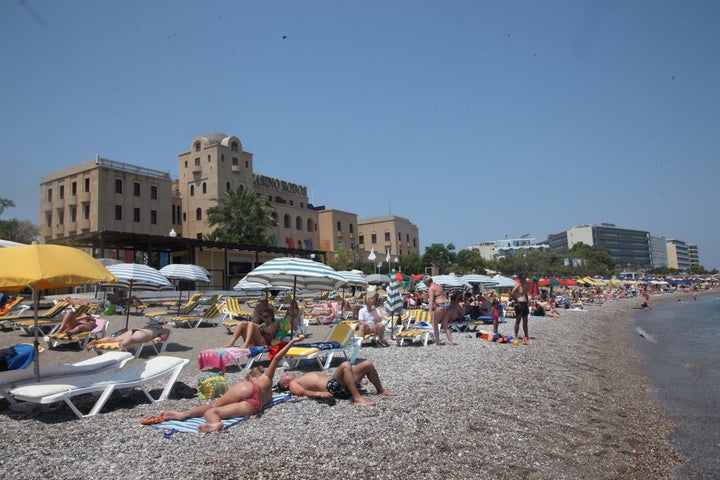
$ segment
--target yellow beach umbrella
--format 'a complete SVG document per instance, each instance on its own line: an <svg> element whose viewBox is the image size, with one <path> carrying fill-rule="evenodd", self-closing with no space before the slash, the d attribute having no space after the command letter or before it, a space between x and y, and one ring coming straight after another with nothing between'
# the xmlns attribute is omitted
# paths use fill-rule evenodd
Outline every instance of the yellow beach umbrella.
<svg viewBox="0 0 720 480"><path fill-rule="evenodd" d="M40 245L31 245L13 246L0 249L0 289L9 290L17 290L28 288L33 289L33 297L35 328L35 348L39 347L37 322L38 316L39 291L45 289L66 287L104 282L113 283L118 280L101 263L86 253L76 248L60 245L42 244ZM39 379L39 364L38 355L35 355L35 372Z"/></svg>

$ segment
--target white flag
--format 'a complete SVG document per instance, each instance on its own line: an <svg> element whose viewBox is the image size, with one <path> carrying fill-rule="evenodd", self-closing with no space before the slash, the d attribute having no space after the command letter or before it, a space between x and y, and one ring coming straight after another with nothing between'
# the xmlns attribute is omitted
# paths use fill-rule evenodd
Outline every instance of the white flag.
<svg viewBox="0 0 720 480"><path fill-rule="evenodd" d="M390 263L391 257L390 252L388 249L387 251L386 260L385 258L386 263Z"/></svg>
<svg viewBox="0 0 720 480"><path fill-rule="evenodd" d="M368 260L373 261L375 260L376 256L374 251L374 247L372 247L371 250L369 257L368 255Z"/></svg>

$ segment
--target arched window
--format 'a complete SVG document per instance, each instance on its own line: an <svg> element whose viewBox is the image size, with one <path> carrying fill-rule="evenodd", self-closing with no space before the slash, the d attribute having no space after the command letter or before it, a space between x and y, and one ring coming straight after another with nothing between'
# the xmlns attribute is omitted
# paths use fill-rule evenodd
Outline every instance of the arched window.
<svg viewBox="0 0 720 480"><path fill-rule="evenodd" d="M313 223L312 219L308 219L307 222L307 231L312 232L313 230Z"/></svg>
<svg viewBox="0 0 720 480"><path fill-rule="evenodd" d="M291 226L291 218L289 214L285 214L287 215L284 215L284 228L290 228Z"/></svg>
<svg viewBox="0 0 720 480"><path fill-rule="evenodd" d="M190 188L190 196L194 196L194 185L191 185Z"/></svg>
<svg viewBox="0 0 720 480"><path fill-rule="evenodd" d="M296 230L302 230L302 219L299 215L297 218L296 216Z"/></svg>
<svg viewBox="0 0 720 480"><path fill-rule="evenodd" d="M278 216L276 212L272 212L271 217L272 215L273 222L273 226L277 226L278 224Z"/></svg>
<svg viewBox="0 0 720 480"><path fill-rule="evenodd" d="M234 152L238 152L238 143L236 142L232 142L231 147L231 151Z"/></svg>
<svg viewBox="0 0 720 480"><path fill-rule="evenodd" d="M196 220L202 220L202 210L199 206L196 210Z"/></svg>
<svg viewBox="0 0 720 480"><path fill-rule="evenodd" d="M206 194L207 192L207 187L206 182L203 182L202 187L203 194Z"/></svg>
<svg viewBox="0 0 720 480"><path fill-rule="evenodd" d="M201 148L201 144L198 140L194 145L195 152L200 152Z"/></svg>

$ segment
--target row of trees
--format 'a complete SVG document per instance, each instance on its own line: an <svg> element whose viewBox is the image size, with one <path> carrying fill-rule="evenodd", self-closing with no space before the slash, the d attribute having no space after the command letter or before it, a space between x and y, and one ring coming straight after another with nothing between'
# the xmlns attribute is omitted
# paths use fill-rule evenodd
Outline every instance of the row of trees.
<svg viewBox="0 0 720 480"><path fill-rule="evenodd" d="M12 241L27 244L31 243L37 239L39 234L39 227L29 221L14 219L7 220L0 220L0 239ZM15 207L14 203L11 199L0 198L0 216L4 213L7 208Z"/></svg>

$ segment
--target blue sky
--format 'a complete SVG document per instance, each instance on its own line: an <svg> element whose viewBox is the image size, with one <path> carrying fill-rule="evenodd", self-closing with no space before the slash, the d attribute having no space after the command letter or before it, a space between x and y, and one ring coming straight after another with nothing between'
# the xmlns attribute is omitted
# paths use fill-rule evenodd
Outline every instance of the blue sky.
<svg viewBox="0 0 720 480"><path fill-rule="evenodd" d="M2 216L39 222L39 184L42 174L100 156L177 174L177 154L189 149L191 138L214 130L237 136L254 156L256 172L307 185L311 203L357 213L360 218L391 213L408 218L420 228L420 246L452 243L459 250L477 242L529 234L539 240L582 223L608 222L698 244L704 267L720 268L720 224L716 210L720 172L720 1L702 1L368 1L93 1L9 0L0 3L0 49L4 66L0 81L0 157L6 173L0 178L0 195L17 203Z"/></svg>

